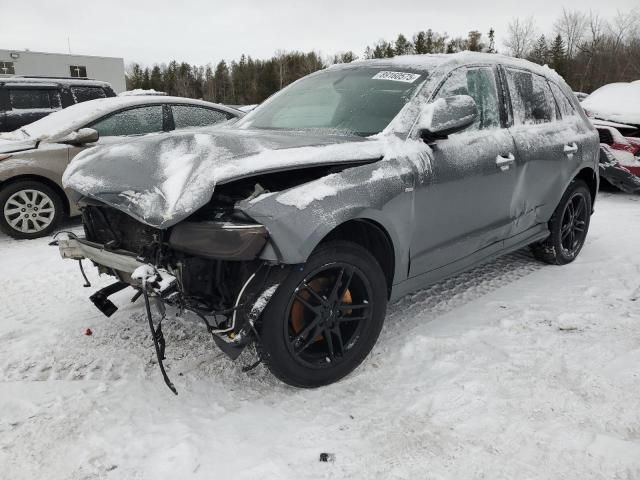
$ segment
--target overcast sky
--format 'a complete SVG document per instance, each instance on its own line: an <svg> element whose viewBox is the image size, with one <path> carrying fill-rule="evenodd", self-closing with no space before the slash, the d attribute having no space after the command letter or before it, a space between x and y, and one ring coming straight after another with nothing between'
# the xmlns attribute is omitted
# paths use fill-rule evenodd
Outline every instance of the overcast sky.
<svg viewBox="0 0 640 480"><path fill-rule="evenodd" d="M170 0L119 0L99 1L1 0L0 15L4 20L0 29L0 48L66 53L68 36L72 53L124 57L126 63L135 61L150 65L175 59L197 64L215 63L222 59L234 59L245 53L257 58L268 58L277 50L315 50L327 55L351 49L360 57L366 46L380 39L394 39L400 32L408 36L428 28L454 36L466 35L469 30L477 29L486 34L491 26L496 30L498 51L504 49L501 39L512 17L534 15L540 33L550 33L554 21L565 7L569 9L592 10L604 17L613 17L618 10L627 12L638 5L638 0L537 0L529 2L497 0L492 2L472 0L443 1L415 0L394 1L364 0L318 0L312 1L274 0L255 1L239 0Z"/></svg>

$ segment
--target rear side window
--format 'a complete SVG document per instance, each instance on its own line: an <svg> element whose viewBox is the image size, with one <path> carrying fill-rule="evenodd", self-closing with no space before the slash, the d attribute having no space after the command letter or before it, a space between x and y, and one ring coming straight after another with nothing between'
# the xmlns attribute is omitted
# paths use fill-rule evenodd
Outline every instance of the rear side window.
<svg viewBox="0 0 640 480"><path fill-rule="evenodd" d="M198 107L182 105L172 105L172 109L175 127L177 129L186 128L201 127L215 124L228 119L229 117L224 113L216 110Z"/></svg>
<svg viewBox="0 0 640 480"><path fill-rule="evenodd" d="M478 117L474 124L470 126L467 130L487 129L500 127L500 116L498 94L495 76L492 68L488 67L474 67L470 68L464 67L456 70L449 76L436 95L436 99L456 95L469 95L475 100L478 110Z"/></svg>
<svg viewBox="0 0 640 480"><path fill-rule="evenodd" d="M556 109L555 102L546 78L526 71L507 69L506 73L513 111L514 123L520 125L548 123L556 120Z"/></svg>
<svg viewBox="0 0 640 480"><path fill-rule="evenodd" d="M560 112L562 117L564 118L577 115L576 111L564 92L558 86L551 82L550 83L551 89L555 98Z"/></svg>
<svg viewBox="0 0 640 480"><path fill-rule="evenodd" d="M154 105L134 108L116 113L89 126L98 131L101 136L115 136L138 135L163 131L163 117L161 105Z"/></svg>
<svg viewBox="0 0 640 480"><path fill-rule="evenodd" d="M58 109L61 107L59 91L51 89L10 89L9 92L10 103L13 109Z"/></svg>
<svg viewBox="0 0 640 480"><path fill-rule="evenodd" d="M86 101L102 98L106 98L106 95L103 89L99 87L79 86L72 86L71 90L75 103L80 103Z"/></svg>

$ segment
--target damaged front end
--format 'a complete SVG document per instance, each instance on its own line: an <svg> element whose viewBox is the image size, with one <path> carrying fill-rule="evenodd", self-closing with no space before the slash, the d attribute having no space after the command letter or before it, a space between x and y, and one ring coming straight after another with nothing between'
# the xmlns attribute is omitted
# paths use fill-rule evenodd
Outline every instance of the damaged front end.
<svg viewBox="0 0 640 480"><path fill-rule="evenodd" d="M289 271L290 266L276 264L257 258L269 239L267 229L233 210L233 198L222 198L219 193L211 203L185 220L167 229L151 227L112 207L84 197L79 203L81 209L85 234L84 238L70 234L56 241L62 257L80 261L87 258L96 265L100 273L114 276L115 282L93 294L90 299L106 316L110 316L118 309L109 299L110 295L130 286L137 290L132 302L143 296L161 370L167 384L175 394L175 389L167 377L162 362L164 358L164 340L161 327L166 305L178 309L178 315L188 310L202 319L217 346L234 360L256 336L255 323L279 284ZM153 322L150 302L155 302L161 319Z"/></svg>

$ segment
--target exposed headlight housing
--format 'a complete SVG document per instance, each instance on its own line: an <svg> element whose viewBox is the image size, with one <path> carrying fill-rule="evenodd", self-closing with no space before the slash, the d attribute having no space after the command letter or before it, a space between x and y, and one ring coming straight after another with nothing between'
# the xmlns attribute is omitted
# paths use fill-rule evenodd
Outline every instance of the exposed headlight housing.
<svg viewBox="0 0 640 480"><path fill-rule="evenodd" d="M251 260L256 258L264 246L268 237L268 233L265 227L259 224L245 224L225 222L205 221L203 222L183 222L177 225L172 229L169 240L169 244L173 249L198 256L211 259L234 260Z"/></svg>

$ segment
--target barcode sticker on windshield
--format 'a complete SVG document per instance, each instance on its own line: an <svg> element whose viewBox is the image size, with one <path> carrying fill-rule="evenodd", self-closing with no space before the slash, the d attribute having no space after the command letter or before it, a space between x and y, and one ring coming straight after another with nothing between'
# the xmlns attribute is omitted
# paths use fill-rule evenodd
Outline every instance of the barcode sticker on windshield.
<svg viewBox="0 0 640 480"><path fill-rule="evenodd" d="M403 72L381 71L372 77L372 79L382 80L386 80L399 81L401 82L412 83L421 76L418 74Z"/></svg>

